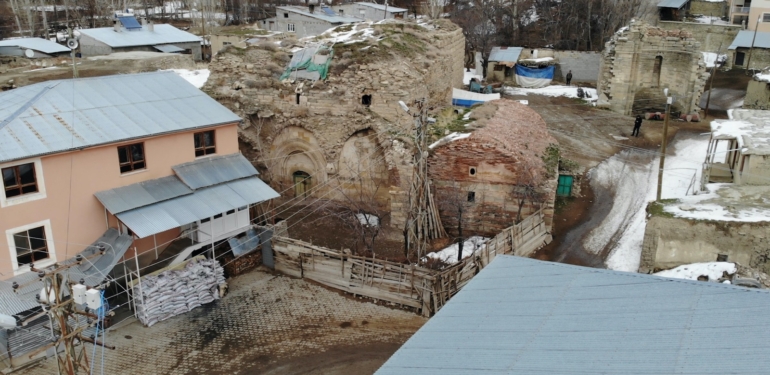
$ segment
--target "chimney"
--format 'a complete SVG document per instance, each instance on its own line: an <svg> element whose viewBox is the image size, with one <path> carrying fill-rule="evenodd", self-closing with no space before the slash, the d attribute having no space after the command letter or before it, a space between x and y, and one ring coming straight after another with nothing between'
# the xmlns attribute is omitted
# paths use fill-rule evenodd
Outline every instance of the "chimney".
<svg viewBox="0 0 770 375"><path fill-rule="evenodd" d="M310 13L314 13L314 9L315 5L313 4L309 4L308 7L309 7L309 11Z"/></svg>
<svg viewBox="0 0 770 375"><path fill-rule="evenodd" d="M115 32L119 32L121 31L120 29L121 25L119 21L118 20L114 20L114 26L113 24L114 30Z"/></svg>
<svg viewBox="0 0 770 375"><path fill-rule="evenodd" d="M147 18L145 17L141 17L141 25L143 26L147 26Z"/></svg>
<svg viewBox="0 0 770 375"><path fill-rule="evenodd" d="M148 31L153 32L154 32L154 24L151 20L147 25Z"/></svg>

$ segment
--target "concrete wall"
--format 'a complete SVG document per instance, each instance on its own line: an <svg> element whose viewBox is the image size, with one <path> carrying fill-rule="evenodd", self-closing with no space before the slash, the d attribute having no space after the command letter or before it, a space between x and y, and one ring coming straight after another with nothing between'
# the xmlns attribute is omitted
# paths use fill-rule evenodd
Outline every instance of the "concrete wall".
<svg viewBox="0 0 770 375"><path fill-rule="evenodd" d="M212 55L214 55L219 51L226 45L235 45L239 47L245 47L245 40L248 38L243 36L237 35L211 35L210 40Z"/></svg>
<svg viewBox="0 0 770 375"><path fill-rule="evenodd" d="M751 223L731 222L700 221L677 218L655 217L648 220L645 232L639 272L647 273L662 269L672 268L684 264L700 262L715 262L719 254L728 255L727 260L760 270L766 273L770 273L770 263L767 258L770 254L770 223L766 222Z"/></svg>
<svg viewBox="0 0 770 375"><path fill-rule="evenodd" d="M764 13L770 13L770 1L757 0L752 2L748 20L747 25L748 30L755 30L765 32L770 32L770 22L761 22L757 23L757 19L762 19Z"/></svg>
<svg viewBox="0 0 770 375"><path fill-rule="evenodd" d="M702 59L700 42L693 38L693 34L685 30L667 30L642 23L634 23L630 29L615 35L607 43L602 55L599 80L597 86L600 104L608 105L611 110L628 115L634 112L635 101L639 100L646 105L650 100L650 92L661 93L664 88L669 88L669 94L677 97L675 107L685 113L692 113L699 110L698 103L708 76ZM654 73L657 58L661 58L660 70L658 74ZM665 101L663 97L661 105L665 106Z"/></svg>
<svg viewBox="0 0 770 375"><path fill-rule="evenodd" d="M695 15L701 15L717 17L727 17L729 14L729 1L719 1L695 0L690 0L690 14Z"/></svg>
<svg viewBox="0 0 770 375"><path fill-rule="evenodd" d="M572 82L574 83L585 82L596 83L599 75L599 67L601 59L601 52L583 51L562 51L556 50L553 57L558 61L555 72L554 80L560 81L564 81L567 72L571 70L573 75Z"/></svg>
<svg viewBox="0 0 770 375"><path fill-rule="evenodd" d="M770 66L770 49L762 48L756 48L752 49L746 48L736 48L738 49L728 51L728 57L726 66L730 68L741 69L746 69L748 64L750 69L757 71ZM741 52L744 56L742 65L736 65L736 56Z"/></svg>
<svg viewBox="0 0 770 375"><path fill-rule="evenodd" d="M79 41L79 51L83 57L106 55L110 54L114 52L112 48L104 43L93 38L87 35L81 34L81 37Z"/></svg>
<svg viewBox="0 0 770 375"><path fill-rule="evenodd" d="M770 82L752 80L748 82L746 94L742 108L747 109L753 109L770 110Z"/></svg>
<svg viewBox="0 0 770 375"><path fill-rule="evenodd" d="M7 200L0 209L0 280L14 275L10 249L13 245L12 236L18 231L14 229L47 220L50 231L47 238L50 251L56 255L53 260L61 261L84 249L107 230L107 220L104 208L93 193L152 179L173 175L171 166L195 160L193 136L193 131L100 146L67 153L62 153L36 159L23 160L2 164L0 168L32 162L37 162L37 179L41 193L24 195L13 200L17 203L9 206ZM147 169L121 175L119 168L117 146L144 141L145 156L147 161ZM238 152L236 123L216 128L217 154L224 155ZM117 225L113 218L111 226ZM141 250L150 250L151 246Z"/></svg>
<svg viewBox="0 0 770 375"><path fill-rule="evenodd" d="M664 21L659 21L657 26L662 29L667 30L683 30L691 33L693 38L700 43L700 50L706 52L719 52L721 47L722 54L726 53L727 49L742 28L740 25L722 25L704 24L688 22ZM711 3L715 5L720 3Z"/></svg>

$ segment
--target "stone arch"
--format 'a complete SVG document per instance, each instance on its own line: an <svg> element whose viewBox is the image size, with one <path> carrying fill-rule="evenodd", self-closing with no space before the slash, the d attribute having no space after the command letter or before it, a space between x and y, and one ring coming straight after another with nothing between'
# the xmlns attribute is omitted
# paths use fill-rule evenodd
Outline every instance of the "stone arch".
<svg viewBox="0 0 770 375"><path fill-rule="evenodd" d="M370 127L353 133L344 143L339 156L337 169L341 187L352 194L360 193L359 189L364 189L363 195L375 199L382 204L386 204L389 197L389 176L384 148L380 146L376 134Z"/></svg>
<svg viewBox="0 0 770 375"><path fill-rule="evenodd" d="M327 180L326 161L320 144L315 136L311 131L295 126L290 126L283 129L271 144L270 158L265 162L272 173L273 179L281 185L281 191L293 186L295 172L303 172L312 177L313 184L317 185Z"/></svg>

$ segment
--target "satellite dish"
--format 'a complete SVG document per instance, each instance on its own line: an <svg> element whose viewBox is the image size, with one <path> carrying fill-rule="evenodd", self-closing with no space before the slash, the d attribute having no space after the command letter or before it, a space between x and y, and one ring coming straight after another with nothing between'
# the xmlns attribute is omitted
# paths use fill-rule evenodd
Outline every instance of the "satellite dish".
<svg viewBox="0 0 770 375"><path fill-rule="evenodd" d="M79 43L74 39L69 39L67 42L67 46L71 49L73 50L77 48L79 45Z"/></svg>
<svg viewBox="0 0 770 375"><path fill-rule="evenodd" d="M33 58L35 54L35 52L31 49L27 49L24 51L24 55L28 58Z"/></svg>

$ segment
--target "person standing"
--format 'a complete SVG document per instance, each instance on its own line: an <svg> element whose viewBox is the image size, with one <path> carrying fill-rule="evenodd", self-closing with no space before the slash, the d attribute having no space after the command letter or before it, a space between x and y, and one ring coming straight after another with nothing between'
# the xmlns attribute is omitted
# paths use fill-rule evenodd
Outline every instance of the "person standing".
<svg viewBox="0 0 770 375"><path fill-rule="evenodd" d="M571 70L569 70L566 76L566 82L567 86L570 86L571 80L572 79L572 75Z"/></svg>
<svg viewBox="0 0 770 375"><path fill-rule="evenodd" d="M634 123L634 127L632 132L632 136L636 136L637 137L639 136L639 132L643 121L641 115L637 115Z"/></svg>

